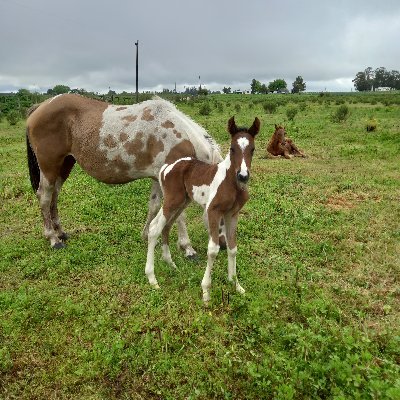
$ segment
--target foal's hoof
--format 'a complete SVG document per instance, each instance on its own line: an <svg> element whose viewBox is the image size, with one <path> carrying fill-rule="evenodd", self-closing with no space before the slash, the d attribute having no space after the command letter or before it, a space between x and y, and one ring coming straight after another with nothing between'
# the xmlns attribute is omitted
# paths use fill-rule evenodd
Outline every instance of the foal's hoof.
<svg viewBox="0 0 400 400"><path fill-rule="evenodd" d="M63 232L62 234L58 236L59 239L63 241L67 241L70 237L67 233Z"/></svg>
<svg viewBox="0 0 400 400"><path fill-rule="evenodd" d="M195 254L190 254L186 256L188 260L195 262L197 262L199 259L198 255L196 254L198 253L193 253Z"/></svg>
<svg viewBox="0 0 400 400"><path fill-rule="evenodd" d="M56 243L51 247L54 249L62 249L66 247L66 245L62 242L58 242Z"/></svg>

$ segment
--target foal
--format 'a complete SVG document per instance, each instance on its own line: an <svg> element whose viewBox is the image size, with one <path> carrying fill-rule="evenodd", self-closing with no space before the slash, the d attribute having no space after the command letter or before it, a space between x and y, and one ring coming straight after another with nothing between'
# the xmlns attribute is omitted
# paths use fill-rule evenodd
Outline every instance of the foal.
<svg viewBox="0 0 400 400"><path fill-rule="evenodd" d="M191 157L182 158L170 164L166 164L160 169L159 180L164 196L164 204L150 225L148 239L148 251L145 272L151 285L155 288L159 288L154 272L154 251L158 237L162 232L162 258L172 266L176 267L171 257L168 243L170 228L175 220L191 201L195 201L205 209L208 224L209 238L207 257L208 257L207 267L201 284L204 302L208 302L210 298L211 276L212 267L219 250L219 230L221 219L225 223L227 243L228 263L228 280L234 282L236 291L243 294L245 291L239 283L236 274L236 255L237 251L236 236L236 230L239 212L248 199L247 183L249 179L251 162L255 147L254 140L260 129L260 121L256 117L250 129L238 128L233 117L228 120L228 131L231 135L231 144L230 151L222 162L210 165Z"/></svg>

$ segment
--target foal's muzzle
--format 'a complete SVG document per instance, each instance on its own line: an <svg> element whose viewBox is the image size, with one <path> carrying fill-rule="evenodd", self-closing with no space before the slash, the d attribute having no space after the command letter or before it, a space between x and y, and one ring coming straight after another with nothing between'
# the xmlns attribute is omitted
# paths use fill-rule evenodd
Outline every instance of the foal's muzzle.
<svg viewBox="0 0 400 400"><path fill-rule="evenodd" d="M250 175L248 171L246 175L244 175L239 172L237 174L237 180L241 183L247 183L249 179Z"/></svg>

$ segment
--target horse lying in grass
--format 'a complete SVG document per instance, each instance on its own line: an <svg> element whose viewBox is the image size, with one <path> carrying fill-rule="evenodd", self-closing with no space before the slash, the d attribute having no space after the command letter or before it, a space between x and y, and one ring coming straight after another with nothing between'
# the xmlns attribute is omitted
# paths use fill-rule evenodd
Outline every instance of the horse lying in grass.
<svg viewBox="0 0 400 400"><path fill-rule="evenodd" d="M210 165L191 157L182 158L161 168L159 180L164 196L164 204L150 225L148 239L148 248L145 272L152 287L159 288L154 272L154 251L158 237L162 234L162 256L165 261L174 267L169 248L169 232L174 221L192 200L201 205L205 210L208 223L209 239L207 256L208 258L207 267L201 284L203 292L203 300L207 303L210 299L211 273L214 261L219 251L219 229L222 218L224 220L226 231L228 262L228 280L234 282L236 290L240 293L245 292L239 283L236 274L236 255L237 251L236 236L236 230L239 212L248 199L247 185L250 175L250 167L255 147L254 140L260 129L260 120L256 117L253 124L249 129L237 127L233 116L228 122L228 131L231 135L231 142L230 151L224 160L215 165Z"/></svg>
<svg viewBox="0 0 400 400"><path fill-rule="evenodd" d="M54 97L34 107L28 112L27 129L27 145L29 170L32 186L38 197L44 223L44 234L53 248L63 248L68 235L62 229L58 214L57 203L60 190L76 162L90 175L100 181L110 184L120 184L143 178L153 178L147 221L142 236L147 239L148 227L161 205L161 189L158 183L158 176L162 166L183 157L195 157L204 162L214 163L222 160L218 147L206 131L170 103L160 98L129 106L118 106L72 94L66 94ZM178 243L188 257L197 255L190 243L183 214L178 220Z"/></svg>
<svg viewBox="0 0 400 400"><path fill-rule="evenodd" d="M284 127L279 125L275 125L275 131L272 136L267 146L267 150L271 155L276 157L279 156L283 156L288 159L290 159L294 156L301 157L307 157L294 143L290 138L286 137L286 132Z"/></svg>

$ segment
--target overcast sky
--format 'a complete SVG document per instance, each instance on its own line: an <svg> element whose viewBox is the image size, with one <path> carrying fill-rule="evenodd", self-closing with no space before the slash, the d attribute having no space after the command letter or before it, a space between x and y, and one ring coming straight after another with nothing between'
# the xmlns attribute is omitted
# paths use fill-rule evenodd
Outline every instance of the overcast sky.
<svg viewBox="0 0 400 400"><path fill-rule="evenodd" d="M249 89L252 78L267 83L277 78L285 79L290 89L296 76L301 75L307 84L307 90L350 91L355 74L369 66L375 68L383 66L390 70L400 70L400 0L149 0L145 1L123 0L108 1L92 0L0 0L0 92L15 91L21 88L43 91L58 84L105 93L109 89L135 91L135 41L139 39L139 90L173 89L175 81L179 92L186 86L199 85L199 74L202 84L213 90L221 90L225 85L236 89Z"/></svg>

